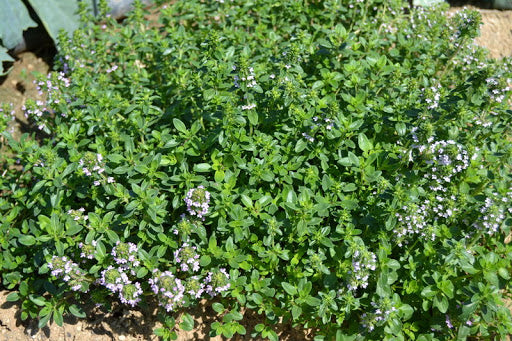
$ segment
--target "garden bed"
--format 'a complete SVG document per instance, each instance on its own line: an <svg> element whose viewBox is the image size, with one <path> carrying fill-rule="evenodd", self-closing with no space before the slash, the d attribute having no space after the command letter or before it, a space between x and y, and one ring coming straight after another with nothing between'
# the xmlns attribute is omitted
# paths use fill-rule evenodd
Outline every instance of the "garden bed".
<svg viewBox="0 0 512 341"><path fill-rule="evenodd" d="M116 340L151 340L157 338L151 333L158 323L151 309L132 310L120 305L108 313L102 312L91 306L88 320L66 319L64 329L54 324L40 330L36 329L37 323L33 321L21 322L19 316L19 306L15 303L5 302L7 292L3 291L0 298L0 340L87 340L91 341ZM27 122L21 109L27 98L38 99L37 90L32 82L34 78L30 73L34 71L45 73L48 69L47 63L32 53L28 52L21 55L14 68L0 87L0 102L11 102L18 118L18 125L25 129L30 128L24 126ZM493 57L512 56L512 48L511 13L502 11L480 10L483 17L482 37L477 40L480 44L489 48ZM217 321L211 317L217 314L210 308L211 302L206 303L202 300L199 306L191 311L191 315L195 318L198 327L191 331L180 331L179 340L189 340L204 339L210 332L212 323ZM307 340L311 339L307 331L301 333L287 326L280 330L276 330L283 340ZM244 322L247 330L251 330L253 326L259 322L257 315L249 311ZM249 332L245 337L237 336L233 340L252 340ZM211 340L222 340L219 336Z"/></svg>

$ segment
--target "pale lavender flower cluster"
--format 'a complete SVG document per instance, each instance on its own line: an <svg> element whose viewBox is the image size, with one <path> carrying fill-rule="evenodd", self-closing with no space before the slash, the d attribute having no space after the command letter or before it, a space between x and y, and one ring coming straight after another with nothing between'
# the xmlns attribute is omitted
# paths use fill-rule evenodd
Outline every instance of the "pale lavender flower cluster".
<svg viewBox="0 0 512 341"><path fill-rule="evenodd" d="M37 81L39 82L33 81L38 84L36 88L39 92L38 95L43 95L43 90L47 91L50 96L54 91L58 91L60 88L60 86L68 87L72 84L69 78L68 79L63 71L58 73L48 73L46 81ZM57 74L57 78L53 80L56 84L52 82L52 75ZM50 103L52 100L50 97ZM53 103L58 103L57 101Z"/></svg>
<svg viewBox="0 0 512 341"><path fill-rule="evenodd" d="M314 126L319 127L324 126L325 124L325 128L328 130L332 130L332 129L334 126L334 122L329 118L320 118L317 116L313 116Z"/></svg>
<svg viewBox="0 0 512 341"><path fill-rule="evenodd" d="M486 197L484 204L479 210L482 215L477 221L471 225L477 229L485 231L488 235L492 235L498 232L506 217L507 211L512 214L512 206L509 204L512 200L512 190L504 196L501 196L497 193L493 193L493 198Z"/></svg>
<svg viewBox="0 0 512 341"><path fill-rule="evenodd" d="M352 256L352 270L347 271L350 276L349 282L347 285L347 289L354 291L360 288L366 288L368 285L368 280L371 272L376 270L376 255L372 252L365 249L361 250L355 250Z"/></svg>
<svg viewBox="0 0 512 341"><path fill-rule="evenodd" d="M249 67L245 73L246 74L241 76L235 75L234 78L234 86L237 88L241 88L240 81L244 82L247 88L251 88L256 86L258 84L257 83L255 79L255 73L253 67ZM236 66L232 69L236 71Z"/></svg>
<svg viewBox="0 0 512 341"><path fill-rule="evenodd" d="M183 213L180 217L181 219L175 228L172 230L173 234L178 235L180 232L182 236L188 236L197 228L201 226L202 226L202 224L201 220L197 219L192 219L188 217Z"/></svg>
<svg viewBox="0 0 512 341"><path fill-rule="evenodd" d="M140 283L136 282L132 283L129 283L123 286L123 287L119 292L119 297L121 302L125 304L129 305L133 307L138 304L141 300L141 297L143 293Z"/></svg>
<svg viewBox="0 0 512 341"><path fill-rule="evenodd" d="M449 329L453 329L454 327L452 323L449 315L447 313L445 316L445 322L447 326Z"/></svg>
<svg viewBox="0 0 512 341"><path fill-rule="evenodd" d="M114 293L119 292L125 284L129 284L130 281L126 273L126 269L121 267L117 268L111 265L101 272L101 277L98 282Z"/></svg>
<svg viewBox="0 0 512 341"><path fill-rule="evenodd" d="M454 19L454 23L456 26L451 40L455 42L454 45L455 47L459 47L460 45L459 39L464 31L470 31L475 28L477 28L475 18L470 10L465 8L462 10L458 11L453 15Z"/></svg>
<svg viewBox="0 0 512 341"><path fill-rule="evenodd" d="M506 93L510 91L510 87L506 86L502 88L500 86L500 82L495 78L491 77L486 79L486 82L489 88L488 90L489 96L492 100L501 103L505 98Z"/></svg>
<svg viewBox="0 0 512 341"><path fill-rule="evenodd" d="M168 312L173 311L182 306L184 302L185 288L181 280L177 278L169 271L161 272L158 270L153 270L153 278L148 279L152 290L159 299L159 305L163 307Z"/></svg>
<svg viewBox="0 0 512 341"><path fill-rule="evenodd" d="M149 279L149 283L153 292L157 295L159 303L166 311L173 311L182 306L185 302L186 295L190 295L191 298L199 299L204 293L208 294L212 297L229 289L230 287L229 276L224 268L222 268L208 273L204 279L200 276L196 275L187 278L187 280L182 280L176 277L172 272L168 271L162 272L156 268L153 272L153 276Z"/></svg>
<svg viewBox="0 0 512 341"><path fill-rule="evenodd" d="M97 243L97 241L93 240L92 239L91 244L85 244L81 242L78 245L81 251L80 255L80 259L81 258L85 260L88 259L94 259L95 250Z"/></svg>
<svg viewBox="0 0 512 341"><path fill-rule="evenodd" d="M128 276L126 268L120 267L117 268L110 266L101 272L101 277L98 282L99 284L103 285L113 293L117 293L121 302L130 306L134 306L141 301L141 297L143 293L140 283L131 281ZM133 277L134 275L133 269L130 272Z"/></svg>
<svg viewBox="0 0 512 341"><path fill-rule="evenodd" d="M139 266L140 262L137 257L138 251L138 247L134 244L130 242L126 243L117 241L115 246L112 249L111 254L114 258L114 261L119 265L125 265L130 267L134 267Z"/></svg>
<svg viewBox="0 0 512 341"><path fill-rule="evenodd" d="M191 246L187 243L183 243L182 247L181 247L174 252L175 261L179 264L182 271L187 271L191 270L193 272L197 272L199 269L199 256L196 251L198 249L194 246Z"/></svg>
<svg viewBox="0 0 512 341"><path fill-rule="evenodd" d="M315 139L311 136L308 134L304 132L303 131L302 135L306 140L310 142L314 142Z"/></svg>
<svg viewBox="0 0 512 341"><path fill-rule="evenodd" d="M446 185L449 184L454 176L462 172L469 167L470 159L468 152L459 144L452 140L443 140L434 142L432 137L428 139L429 145L414 145L413 148L417 148L420 154L424 155L424 161L431 166L428 173L424 174L424 178L431 180L434 183L428 187L435 192L446 192L447 190Z"/></svg>
<svg viewBox="0 0 512 341"><path fill-rule="evenodd" d="M110 73L115 71L119 68L118 67L117 65L113 65L112 67L107 69L106 72L106 73Z"/></svg>
<svg viewBox="0 0 512 341"><path fill-rule="evenodd" d="M55 113L51 106L53 104L59 104L62 99L61 87L70 87L71 82L62 71L58 73L48 73L46 80L34 81L37 85L37 90L39 90L39 95L43 96L43 89L47 95L46 101L40 100L34 101L27 101L27 106L23 105L22 109L26 118L29 119L30 117L34 118L38 125L38 129L49 132L47 125L48 121L45 120L52 118L51 116L45 117L45 113L53 114ZM61 113L61 116L66 117L66 113Z"/></svg>
<svg viewBox="0 0 512 341"><path fill-rule="evenodd" d="M187 205L187 210L190 215L199 217L204 219L204 215L208 214L210 198L210 193L201 185L196 188L190 189L187 193L184 200Z"/></svg>
<svg viewBox="0 0 512 341"><path fill-rule="evenodd" d="M228 290L230 287L230 277L225 268L221 268L208 273L205 279L205 292L212 297L216 296L218 294Z"/></svg>
<svg viewBox="0 0 512 341"><path fill-rule="evenodd" d="M425 238L428 238L433 241L436 237L435 230L432 224L430 224L430 220L436 221L441 218L448 219L460 210L456 207L457 197L454 195L447 197L440 195L436 195L433 201L426 199L419 203L412 203L407 206L402 206L401 211L394 214L397 219L397 224L393 231L398 245L402 246L403 243L408 244L408 240L405 238L415 235Z"/></svg>
<svg viewBox="0 0 512 341"><path fill-rule="evenodd" d="M413 204L408 205L410 206L402 206L403 213L396 212L395 215L398 221L396 226L393 231L400 247L404 241L404 238L415 234L420 236L426 237L425 231L428 225L428 211L429 207L425 204L419 205ZM430 237L435 239L435 234ZM404 242L407 243L407 240Z"/></svg>
<svg viewBox="0 0 512 341"><path fill-rule="evenodd" d="M250 110L255 108L256 106L256 104L254 103L253 103L246 105L242 105L242 110Z"/></svg>
<svg viewBox="0 0 512 341"><path fill-rule="evenodd" d="M73 209L68 210L67 213L72 217L74 221L80 222L84 222L85 223L88 219L88 215L83 213L86 211L84 210L86 209L82 207L78 209L77 210Z"/></svg>
<svg viewBox="0 0 512 341"><path fill-rule="evenodd" d="M455 65L460 65L462 71L466 71L474 67L477 69L483 69L487 67L487 64L478 58L477 49L479 47L474 44L469 44L465 50L467 52L453 59L452 62Z"/></svg>
<svg viewBox="0 0 512 341"><path fill-rule="evenodd" d="M104 167L103 157L100 153L95 154L90 152L87 152L82 159L79 160L79 164L82 168L83 173L87 176L92 176L93 172L97 172L99 174L103 173L106 170L102 167Z"/></svg>
<svg viewBox="0 0 512 341"><path fill-rule="evenodd" d="M6 105L5 104L4 108L0 108L0 122L2 122L2 125L4 129L9 127L9 122L11 122L15 121L16 117L15 116L15 112L14 107L12 103L10 103L10 106ZM14 133L14 125L11 125L8 131L11 133Z"/></svg>
<svg viewBox="0 0 512 341"><path fill-rule="evenodd" d="M362 327L366 329L370 332L374 330L376 326L380 326L384 325L389 318L395 313L397 312L397 308L390 302L381 302L378 304L373 301L372 300L371 305L374 310L368 313L363 313L361 316L362 320L361 323Z"/></svg>
<svg viewBox="0 0 512 341"><path fill-rule="evenodd" d="M38 119L42 117L44 113L49 112L51 110L46 107L44 102L40 100L36 100L35 105L29 105L29 108L25 105L23 105L21 109L24 111L24 115L27 120L31 117L35 118L38 124L38 129L41 130L45 129L46 125L45 123Z"/></svg>
<svg viewBox="0 0 512 341"><path fill-rule="evenodd" d="M201 280L199 276L193 276L189 278L188 278L186 283L185 284L185 290L188 294L197 299L201 297L201 296L205 290L205 285Z"/></svg>
<svg viewBox="0 0 512 341"><path fill-rule="evenodd" d="M73 291L78 291L87 292L86 280L85 279L87 273L83 270L79 268L78 264L75 263L69 259L65 256L59 257L54 255L48 264L48 268L52 270L51 273L54 277L60 278L70 286Z"/></svg>
<svg viewBox="0 0 512 341"><path fill-rule="evenodd" d="M422 89L423 93L423 97L425 98L425 102L427 103L427 108L430 109L434 109L438 108L441 94L440 93L441 85L439 84L436 86L432 86L428 88L424 88Z"/></svg>
<svg viewBox="0 0 512 341"><path fill-rule="evenodd" d="M408 243L406 237L416 235L434 240L436 236L434 227L431 223L440 219L451 219L459 210L456 205L457 199L455 195L447 193L455 177L466 170L470 164L470 156L463 146L452 140L445 140L435 141L433 137L422 136L421 140L426 139L427 144L420 144L420 130L415 126L411 131L414 144L409 152L409 161L414 162L416 158L423 164L427 164L427 169L423 176L427 181L429 188L434 194L431 198L402 207L400 212L394 213L398 221L394 231L399 247L403 242ZM478 154L474 154L472 159L476 158Z"/></svg>
<svg viewBox="0 0 512 341"><path fill-rule="evenodd" d="M315 115L312 119L314 123L313 124L310 128L310 132L313 132L322 127L325 127L326 130L331 131L334 127L335 126L333 120L329 118L323 117L323 118L316 116ZM303 131L302 135L306 140L310 142L314 142L315 138Z"/></svg>

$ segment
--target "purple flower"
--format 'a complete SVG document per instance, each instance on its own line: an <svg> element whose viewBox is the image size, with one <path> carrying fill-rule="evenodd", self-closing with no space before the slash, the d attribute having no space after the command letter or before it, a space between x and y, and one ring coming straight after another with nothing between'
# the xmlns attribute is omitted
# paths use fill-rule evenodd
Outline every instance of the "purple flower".
<svg viewBox="0 0 512 341"><path fill-rule="evenodd" d="M200 280L199 276L193 276L189 278L188 279L185 285L185 289L188 294L195 298L200 298L202 294L205 290L205 285Z"/></svg>
<svg viewBox="0 0 512 341"><path fill-rule="evenodd" d="M185 287L180 279L176 278L170 271L161 272L158 270L154 270L153 278L149 279L149 283L153 292L156 294L159 301L159 305L163 307L168 312L173 311L183 305L184 301Z"/></svg>
<svg viewBox="0 0 512 341"><path fill-rule="evenodd" d="M64 281L67 282L73 291L78 291L87 292L87 286L88 282L86 278L87 273L83 270L79 268L78 264L73 262L65 256L59 257L54 255L48 264L48 268L52 270L51 273L54 277L60 278Z"/></svg>
<svg viewBox="0 0 512 341"><path fill-rule="evenodd" d="M83 158L79 160L79 164L82 168L82 173L88 177L93 176L93 173L101 174L105 171L104 166L103 157L100 153L95 154L91 152L86 152Z"/></svg>
<svg viewBox="0 0 512 341"><path fill-rule="evenodd" d="M209 273L205 279L205 292L209 294L209 295L213 297L222 292L227 291L230 287L230 276L223 267L219 269Z"/></svg>
<svg viewBox="0 0 512 341"><path fill-rule="evenodd" d="M174 252L174 257L177 264L179 264L182 271L189 271L190 269L194 272L199 271L199 256L196 250L198 249L194 246L191 246L187 243L183 243L182 247L178 249Z"/></svg>
<svg viewBox="0 0 512 341"><path fill-rule="evenodd" d="M375 271L376 267L376 254L365 249L363 250L357 250L353 252L352 259L352 269L347 272L351 275L350 280L348 286L347 284L348 289L354 291L361 287L365 289L368 285L368 282L371 272Z"/></svg>
<svg viewBox="0 0 512 341"><path fill-rule="evenodd" d="M112 250L111 255L114 256L114 260L117 264L122 265L129 264L134 267L139 266L140 262L137 257L138 249L136 245L130 242L126 243L121 242L117 241L115 246Z"/></svg>
<svg viewBox="0 0 512 341"><path fill-rule="evenodd" d="M137 282L133 283L125 284L119 292L120 301L125 304L129 305L133 307L139 302L141 301L141 297L140 297L143 293L140 283Z"/></svg>
<svg viewBox="0 0 512 341"><path fill-rule="evenodd" d="M453 329L453 326L451 322L450 318L448 314L445 315L446 319L445 321L447 326L449 329Z"/></svg>
<svg viewBox="0 0 512 341"><path fill-rule="evenodd" d="M184 200L187 205L187 210L191 216L196 216L201 218L208 213L209 207L210 197L210 193L206 190L205 190L204 186L199 186L196 188L190 189L187 193Z"/></svg>
<svg viewBox="0 0 512 341"><path fill-rule="evenodd" d="M109 266L107 269L102 271L101 276L99 280L99 284L103 285L107 288L114 293L116 292L120 292L126 284L130 284L131 282L126 274L124 269L120 268L114 268L113 266Z"/></svg>
<svg viewBox="0 0 512 341"><path fill-rule="evenodd" d="M80 257L86 259L93 259L94 257L96 243L97 242L93 240L90 245L88 244L84 244L81 242L79 243L79 247L81 250Z"/></svg>

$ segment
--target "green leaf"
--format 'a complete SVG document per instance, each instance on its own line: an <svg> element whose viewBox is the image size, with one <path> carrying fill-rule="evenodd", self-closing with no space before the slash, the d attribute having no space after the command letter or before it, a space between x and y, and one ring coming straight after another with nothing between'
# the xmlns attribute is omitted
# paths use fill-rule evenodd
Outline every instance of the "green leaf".
<svg viewBox="0 0 512 341"><path fill-rule="evenodd" d="M26 281L22 281L19 286L19 291L22 296L26 296L28 295L28 291L29 289L28 285Z"/></svg>
<svg viewBox="0 0 512 341"><path fill-rule="evenodd" d="M170 339L165 337L168 335L168 329L163 327L161 327L153 330L153 334L162 338L163 339Z"/></svg>
<svg viewBox="0 0 512 341"><path fill-rule="evenodd" d="M454 286L451 281L447 280L440 282L439 288L443 291L444 294L450 298L453 298L454 288Z"/></svg>
<svg viewBox="0 0 512 341"><path fill-rule="evenodd" d="M41 20L47 31L56 43L59 33L62 29L70 35L73 31L79 27L80 21L78 14L77 16L78 6L78 1L46 0L27 0L30 4Z"/></svg>
<svg viewBox="0 0 512 341"><path fill-rule="evenodd" d="M254 110L250 110L247 112L247 116L249 120L249 121L252 125L256 125L258 124L258 120L259 118L257 112Z"/></svg>
<svg viewBox="0 0 512 341"><path fill-rule="evenodd" d="M263 301L263 297L259 294L257 293L253 293L251 296L252 299L256 304L261 305Z"/></svg>
<svg viewBox="0 0 512 341"><path fill-rule="evenodd" d="M345 185L344 186L342 189L344 192L349 192L354 191L358 188L357 187L354 183L349 183Z"/></svg>
<svg viewBox="0 0 512 341"><path fill-rule="evenodd" d="M30 246L35 244L36 240L36 239L34 236L30 235L24 235L20 237L19 236L18 240L20 243L26 246Z"/></svg>
<svg viewBox="0 0 512 341"><path fill-rule="evenodd" d="M0 76L5 75L9 70L3 68L3 62L11 62L15 60L7 53L8 50L4 48L4 47L0 45Z"/></svg>
<svg viewBox="0 0 512 341"><path fill-rule="evenodd" d="M316 90L320 89L324 86L324 82L320 80L315 82L314 82L312 86L312 90Z"/></svg>
<svg viewBox="0 0 512 341"><path fill-rule="evenodd" d="M215 95L216 92L215 89L208 89L204 91L203 94L204 99L207 101L211 100Z"/></svg>
<svg viewBox="0 0 512 341"><path fill-rule="evenodd" d="M30 296L29 299L34 303L39 306L44 306L45 304L45 299L41 297L36 297Z"/></svg>
<svg viewBox="0 0 512 341"><path fill-rule="evenodd" d="M194 171L197 172L208 172L212 168L210 164L206 163L199 163L194 165Z"/></svg>
<svg viewBox="0 0 512 341"><path fill-rule="evenodd" d="M86 317L86 313L82 310L82 308L74 304L73 304L68 307L70 313L79 318L84 318Z"/></svg>
<svg viewBox="0 0 512 341"><path fill-rule="evenodd" d="M186 134L188 133L187 129L184 123L180 120L176 118L173 119L173 124L176 129L180 132Z"/></svg>
<svg viewBox="0 0 512 341"><path fill-rule="evenodd" d="M246 330L244 326L238 323L238 324L235 325L236 333L241 334L239 335L244 335L246 334Z"/></svg>
<svg viewBox="0 0 512 341"><path fill-rule="evenodd" d="M136 277L138 278L142 278L147 275L148 271L148 269L144 267L141 267L136 273Z"/></svg>
<svg viewBox="0 0 512 341"><path fill-rule="evenodd" d="M359 148L365 152L367 152L373 149L373 145L371 142L364 133L360 133L358 136L358 144Z"/></svg>
<svg viewBox="0 0 512 341"><path fill-rule="evenodd" d="M409 319L412 315L414 312L414 310L410 305L406 304L402 304L399 309L400 312L402 316L402 320L405 321Z"/></svg>
<svg viewBox="0 0 512 341"><path fill-rule="evenodd" d="M353 341L356 339L357 335L348 335L343 333L342 330L337 330L336 334L336 338L335 341Z"/></svg>
<svg viewBox="0 0 512 341"><path fill-rule="evenodd" d="M223 181L225 177L225 172L221 170L217 170L215 173L214 178L215 182L217 182L219 183Z"/></svg>
<svg viewBox="0 0 512 341"><path fill-rule="evenodd" d="M498 269L498 273L502 278L507 280L510 279L510 275L507 269L502 267Z"/></svg>
<svg viewBox="0 0 512 341"><path fill-rule="evenodd" d="M395 125L395 129L397 132L399 136L404 136L406 133L406 125L402 122L397 122Z"/></svg>
<svg viewBox="0 0 512 341"><path fill-rule="evenodd" d="M58 310L54 310L53 314L53 318L56 324L61 327L63 326L63 317L62 313Z"/></svg>
<svg viewBox="0 0 512 341"><path fill-rule="evenodd" d="M19 300L20 298L19 294L17 292L13 292L9 294L6 298L7 301L10 302L14 302Z"/></svg>
<svg viewBox="0 0 512 341"><path fill-rule="evenodd" d="M182 316L182 322L180 323L180 327L181 329L186 331L190 331L194 329L194 320L192 316L186 313L185 312Z"/></svg>
<svg viewBox="0 0 512 341"><path fill-rule="evenodd" d="M2 0L0 14L0 39L3 45L8 49L12 49L23 42L23 32L30 27L37 27L37 23L32 20L26 7L22 0ZM0 50L0 66L2 61L6 61L9 59L3 59L2 50Z"/></svg>
<svg viewBox="0 0 512 341"><path fill-rule="evenodd" d="M427 298L431 298L436 295L436 290L435 292L432 288L432 286L428 286L424 288L421 293L422 296Z"/></svg>
<svg viewBox="0 0 512 341"><path fill-rule="evenodd" d="M294 286L286 282L282 282L281 284L284 290L290 295L292 295L292 296L297 294L297 288Z"/></svg>
<svg viewBox="0 0 512 341"><path fill-rule="evenodd" d="M247 195L243 194L242 193L241 198L242 202L245 206L249 208L253 207L253 205L252 201Z"/></svg>
<svg viewBox="0 0 512 341"><path fill-rule="evenodd" d="M212 304L212 307L214 311L220 314L220 313L224 312L225 308L224 307L221 303L216 302Z"/></svg>
<svg viewBox="0 0 512 341"><path fill-rule="evenodd" d="M439 298L441 296L436 296L435 298L434 296L433 306L438 308L441 313L446 313L447 309L448 311L449 303L446 297L442 296Z"/></svg>
<svg viewBox="0 0 512 341"><path fill-rule="evenodd" d="M292 318L295 320L297 320L300 316L302 314L302 310L300 306L295 305L293 306L292 307L292 311L291 309L292 314Z"/></svg>
<svg viewBox="0 0 512 341"><path fill-rule="evenodd" d="M321 300L317 298L310 296L308 296L305 301L306 301L307 304L314 307L317 306L319 306L321 304Z"/></svg>
<svg viewBox="0 0 512 341"><path fill-rule="evenodd" d="M199 260L199 262L200 266L204 267L209 265L211 262L211 257L207 255L203 255Z"/></svg>
<svg viewBox="0 0 512 341"><path fill-rule="evenodd" d="M52 317L52 313L51 312L41 318L40 319L38 323L38 328L40 329L47 325L47 324L51 318Z"/></svg>
<svg viewBox="0 0 512 341"><path fill-rule="evenodd" d="M294 151L297 153L299 153L303 151L307 146L307 142L303 139L301 138L297 140Z"/></svg>

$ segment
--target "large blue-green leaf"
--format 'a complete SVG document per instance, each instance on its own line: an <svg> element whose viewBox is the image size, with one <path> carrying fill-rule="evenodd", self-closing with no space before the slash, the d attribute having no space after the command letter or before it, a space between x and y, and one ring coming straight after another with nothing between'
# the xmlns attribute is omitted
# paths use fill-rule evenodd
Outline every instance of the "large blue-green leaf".
<svg viewBox="0 0 512 341"><path fill-rule="evenodd" d="M445 2L444 0L414 0L413 3L414 6L431 6L439 4Z"/></svg>
<svg viewBox="0 0 512 341"><path fill-rule="evenodd" d="M28 1L39 17L51 37L56 41L60 30L63 29L70 34L79 27L79 16L76 14L78 10L78 1L74 0L28 0Z"/></svg>
<svg viewBox="0 0 512 341"><path fill-rule="evenodd" d="M23 41L23 31L30 27L36 27L37 25L30 17L27 9L21 0L0 0L0 38L2 41L2 45L9 49L13 48Z"/></svg>
<svg viewBox="0 0 512 341"><path fill-rule="evenodd" d="M14 61L12 57L7 53L7 49L1 46L0 47L0 76L1 76L7 73L10 70L4 70L3 66L3 62L12 61Z"/></svg>

